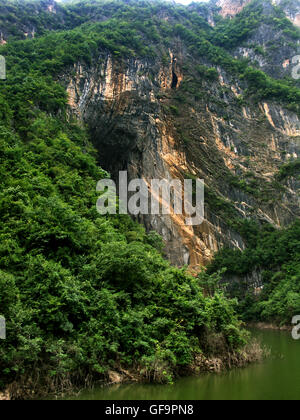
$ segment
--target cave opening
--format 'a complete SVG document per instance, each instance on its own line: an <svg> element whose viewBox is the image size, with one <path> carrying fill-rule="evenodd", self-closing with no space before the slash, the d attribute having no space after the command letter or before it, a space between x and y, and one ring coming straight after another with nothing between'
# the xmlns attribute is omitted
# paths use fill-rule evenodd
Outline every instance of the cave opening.
<svg viewBox="0 0 300 420"><path fill-rule="evenodd" d="M172 83L171 87L172 89L176 89L178 84L178 78L175 72L173 70L172 75Z"/></svg>

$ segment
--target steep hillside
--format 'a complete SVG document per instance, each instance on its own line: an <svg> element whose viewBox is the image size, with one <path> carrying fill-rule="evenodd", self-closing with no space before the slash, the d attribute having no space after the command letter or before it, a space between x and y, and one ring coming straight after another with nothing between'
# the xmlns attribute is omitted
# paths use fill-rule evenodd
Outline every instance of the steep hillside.
<svg viewBox="0 0 300 420"><path fill-rule="evenodd" d="M262 269L267 268L273 295L285 294L286 287L275 288L272 276L280 264L284 265L281 275L293 282L293 293L298 294L298 225L282 230L299 218L300 91L299 82L291 77L292 58L297 54L300 31L291 21L297 22L298 7L286 1L276 5L268 0L214 2L186 7L158 1L86 1L57 4L52 1L38 2L0 2L1 53L7 60L7 81L0 80L1 197L0 202L1 228L0 271L1 311L8 321L8 337L0 352L1 388L10 383L15 396L22 395L35 383L48 391L89 380L108 380L113 369L126 377L170 382L175 375L207 366L211 357L218 357L223 368L235 361L239 366L250 360L249 352L237 353L248 341L235 313L235 302L225 298L223 293L205 290L205 284L216 283L221 278L216 272L225 267L237 283L245 286L241 293L244 304L248 291L263 287ZM128 170L129 179L202 178L205 182L205 220L201 226L185 226L183 215L138 215L135 221L123 216L101 217L96 213L96 182L109 174L117 181L120 170ZM171 267L161 255L162 247L165 256L175 266L189 266L194 278L183 269ZM199 271L221 250L210 267L211 275ZM280 253L277 242L288 242L292 238L294 253L288 245ZM296 297L284 319L299 308ZM251 314L261 314L261 310L251 306ZM273 316L269 303L266 314ZM263 258L257 257L267 245Z"/></svg>
<svg viewBox="0 0 300 420"><path fill-rule="evenodd" d="M48 20L54 9L53 29L60 28L57 22L73 29L22 43L8 45L8 49L24 49L15 60L20 66L38 55L44 72L52 74L67 90L70 109L73 115L87 125L92 141L99 151L99 162L116 180L119 170L128 170L130 178L140 177L146 179L190 176L204 178L206 185L206 207L205 222L199 227L186 227L182 218L175 216L140 216L139 221L144 223L148 231L155 230L164 237L166 245L166 254L173 264L195 267L208 263L214 254L225 245L242 249L246 246L242 221L252 218L261 223L267 222L277 226L285 226L299 216L299 181L294 177L278 178L281 167L299 156L299 114L300 92L297 81L291 78L292 57L296 56L300 33L285 15L289 9L286 1L283 8L268 1L256 0L249 2L220 2L208 4L195 4L185 7L156 2L85 2L57 5L53 2L37 5L41 22L49 29ZM62 56L60 45L68 46L72 53ZM13 20L19 15L15 11Z"/></svg>
<svg viewBox="0 0 300 420"><path fill-rule="evenodd" d="M298 181L292 179L278 182L276 175L283 164L299 156L299 139L300 131L298 114L299 94L294 80L278 82L249 67L249 63L262 68L274 77L284 77L283 71L286 58L295 56L299 33L270 3L256 1L233 20L220 21L213 29L205 20L203 10L167 7L155 4L141 11L156 16L151 23L147 21L136 29L135 18L136 10L129 7L127 13L122 11L116 15L126 16L126 23L120 21L114 30L115 21L101 23L94 27L84 26L83 31L103 30L111 40L105 43L113 52L102 51L88 65L83 62L75 63L73 68L60 76L69 94L69 103L74 113L87 123L94 143L98 149L101 164L116 177L119 170L128 170L131 178L140 177L147 179L191 176L204 177L207 187L205 224L196 229L184 227L183 221L175 217L156 217L148 216L140 218L149 230L156 229L165 239L168 258L177 265L189 264L195 266L208 262L215 251L226 245L242 248L246 245L238 227L244 218L251 217L280 226L290 223L299 212ZM258 51L266 38L274 40L274 32L281 34L290 47L270 61L266 56L267 67L257 64L257 54L245 61L234 60L244 47L236 47L250 41ZM289 30L278 31L278 13ZM136 34L136 42L131 42L125 28ZM239 30L240 25L246 30L242 37ZM146 49L138 42L145 39ZM233 26L238 34L234 38Z"/></svg>

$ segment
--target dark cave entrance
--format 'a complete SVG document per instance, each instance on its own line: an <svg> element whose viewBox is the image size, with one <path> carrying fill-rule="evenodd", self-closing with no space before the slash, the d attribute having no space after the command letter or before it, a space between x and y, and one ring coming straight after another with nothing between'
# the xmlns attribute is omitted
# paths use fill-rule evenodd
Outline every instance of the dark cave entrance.
<svg viewBox="0 0 300 420"><path fill-rule="evenodd" d="M178 78L175 72L173 70L172 75L172 83L171 87L172 89L176 89L178 84Z"/></svg>

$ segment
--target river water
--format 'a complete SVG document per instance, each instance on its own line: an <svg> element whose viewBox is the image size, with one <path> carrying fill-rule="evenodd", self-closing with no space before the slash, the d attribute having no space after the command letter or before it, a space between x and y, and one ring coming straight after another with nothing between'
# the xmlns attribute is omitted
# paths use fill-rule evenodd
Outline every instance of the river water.
<svg viewBox="0 0 300 420"><path fill-rule="evenodd" d="M76 397L70 399L106 400L213 400L300 400L300 341L293 340L290 333L275 331L254 331L253 335L259 338L271 351L271 356L266 360L260 363L251 365L243 369L237 369L220 374L207 374L197 377L190 377L179 379L172 385L146 385L134 384L113 386L84 391Z"/></svg>

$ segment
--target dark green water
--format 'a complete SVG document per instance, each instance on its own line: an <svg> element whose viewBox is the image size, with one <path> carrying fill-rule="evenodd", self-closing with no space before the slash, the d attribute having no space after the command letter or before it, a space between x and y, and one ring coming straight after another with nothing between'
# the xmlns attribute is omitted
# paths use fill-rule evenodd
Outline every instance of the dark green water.
<svg viewBox="0 0 300 420"><path fill-rule="evenodd" d="M173 385L120 385L86 391L84 391L74 399L105 400L150 400L154 399L163 400L256 400L300 400L300 341L293 340L290 333L274 331L257 331L253 334L260 338L263 344L272 350L272 355L265 361L259 364L252 365L244 369L238 369L222 374L209 374L198 377L191 377L180 379Z"/></svg>

